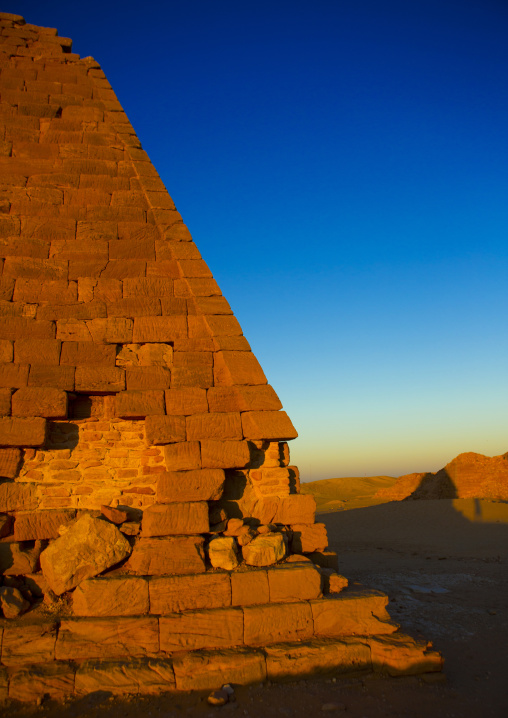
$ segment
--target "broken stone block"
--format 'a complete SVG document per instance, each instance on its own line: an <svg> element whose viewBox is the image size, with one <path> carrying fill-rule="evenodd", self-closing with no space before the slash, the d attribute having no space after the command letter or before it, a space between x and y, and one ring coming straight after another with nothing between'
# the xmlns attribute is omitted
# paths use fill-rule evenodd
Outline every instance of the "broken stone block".
<svg viewBox="0 0 508 718"><path fill-rule="evenodd" d="M87 578L93 577L127 557L131 552L131 547L124 535L112 523L83 514L69 529L63 536L53 541L41 555L41 565L43 573L51 589L56 595L60 595L66 591L70 590Z"/></svg>
<svg viewBox="0 0 508 718"><path fill-rule="evenodd" d="M84 581L76 588L72 595L74 614L78 616L125 616L142 615L148 613L149 609L148 583L146 579L128 576L112 576L95 579L91 578Z"/></svg>
<svg viewBox="0 0 508 718"><path fill-rule="evenodd" d="M214 568L221 568L227 570L232 570L237 567L239 563L238 556L238 549L236 541L234 537L218 537L213 539L209 542L208 549L208 554L210 562Z"/></svg>
<svg viewBox="0 0 508 718"><path fill-rule="evenodd" d="M198 502L189 502L162 504L155 504L146 508L143 513L142 528L142 536L147 537L174 535L198 534L208 532L209 528L208 509L207 503L203 501Z"/></svg>
<svg viewBox="0 0 508 718"><path fill-rule="evenodd" d="M12 533L13 518L7 514L0 514L0 538L6 537Z"/></svg>
<svg viewBox="0 0 508 718"><path fill-rule="evenodd" d="M39 559L42 549L42 542L37 540L32 548L31 542L18 542L0 543L0 570L7 576L18 576L32 573L38 569L39 563Z"/></svg>
<svg viewBox="0 0 508 718"><path fill-rule="evenodd" d="M358 634L363 635L390 634L397 630L398 625L391 621L386 608L388 597L379 591L367 590L363 591L345 591L333 597L318 599L310 601L314 625L314 632L316 636L338 636Z"/></svg>
<svg viewBox="0 0 508 718"><path fill-rule="evenodd" d="M250 411L242 413L242 425L244 437L248 439L256 440L265 439L273 441L287 440L297 438L298 434L287 414L283 411Z"/></svg>
<svg viewBox="0 0 508 718"><path fill-rule="evenodd" d="M201 444L201 460L203 468L217 468L226 469L246 467L250 461L250 454L249 445L247 441L219 440L204 440L200 442Z"/></svg>
<svg viewBox="0 0 508 718"><path fill-rule="evenodd" d="M30 602L26 600L18 589L6 586L2 586L0 589L0 607L5 618L10 619L15 618L24 613L30 608Z"/></svg>
<svg viewBox="0 0 508 718"><path fill-rule="evenodd" d="M101 505L101 512L103 516L111 522L117 525L121 524L126 521L128 517L128 513L126 511L109 506Z"/></svg>
<svg viewBox="0 0 508 718"><path fill-rule="evenodd" d="M325 524L319 523L309 525L297 524L291 526L292 532L291 548L294 553L306 553L318 551L324 551L328 545L328 538Z"/></svg>
<svg viewBox="0 0 508 718"><path fill-rule="evenodd" d="M387 673L392 676L403 675L412 675L442 670L443 664L442 656L438 652L430 650L429 644L424 641L418 641L406 635L397 633L389 636L375 636L367 638L367 642L370 646L372 663L374 670Z"/></svg>
<svg viewBox="0 0 508 718"><path fill-rule="evenodd" d="M124 568L135 574L143 575L185 574L200 573L205 570L204 553L204 538L200 536L186 536L182 537L154 538L142 538L137 541L130 557Z"/></svg>
<svg viewBox="0 0 508 718"><path fill-rule="evenodd" d="M258 536L245 546L242 549L243 558L248 565L259 566L267 566L272 565L283 559L286 554L286 546L283 537L281 533L266 533Z"/></svg>

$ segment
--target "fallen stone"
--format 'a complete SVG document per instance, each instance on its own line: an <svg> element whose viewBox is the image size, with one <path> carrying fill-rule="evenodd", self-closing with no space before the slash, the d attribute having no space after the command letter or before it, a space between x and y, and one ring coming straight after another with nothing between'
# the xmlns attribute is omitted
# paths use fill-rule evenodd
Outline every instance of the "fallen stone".
<svg viewBox="0 0 508 718"><path fill-rule="evenodd" d="M227 692L223 689L218 690L214 691L208 696L207 701L210 705L218 706L222 706L229 702L229 696Z"/></svg>
<svg viewBox="0 0 508 718"><path fill-rule="evenodd" d="M120 527L120 531L125 535L134 536L139 534L140 530L140 524L136 522L124 522Z"/></svg>
<svg viewBox="0 0 508 718"><path fill-rule="evenodd" d="M8 619L16 618L27 611L30 607L30 602L26 600L18 589L6 586L2 586L0 589L0 608L2 609L4 617Z"/></svg>
<svg viewBox="0 0 508 718"><path fill-rule="evenodd" d="M87 514L83 514L69 529L64 535L54 541L42 552L40 560L43 573L52 591L57 595L61 594L77 586L81 581L95 576L126 558L131 552L131 547L124 535L112 524L101 519L93 518Z"/></svg>
<svg viewBox="0 0 508 718"><path fill-rule="evenodd" d="M328 589L329 593L339 593L348 586L348 579L345 577L336 573L334 573L328 577Z"/></svg>
<svg viewBox="0 0 508 718"><path fill-rule="evenodd" d="M283 559L286 554L286 546L282 534L278 533L266 533L268 534L259 535L242 548L243 558L248 565L259 566L267 566L272 565Z"/></svg>
<svg viewBox="0 0 508 718"><path fill-rule="evenodd" d="M12 529L13 521L12 517L7 514L0 514L0 538L6 537L12 533Z"/></svg>
<svg viewBox="0 0 508 718"><path fill-rule="evenodd" d="M209 542L208 549L208 555L211 563L214 568L222 568L226 570L232 570L237 567L239 563L238 556L238 550L236 541L234 537L218 537L213 539Z"/></svg>
<svg viewBox="0 0 508 718"><path fill-rule="evenodd" d="M17 543L19 542L0 543L0 570L7 576L18 576L33 573L37 571L39 566L39 560L42 549L42 541L36 541L33 547L28 547L26 542Z"/></svg>
<svg viewBox="0 0 508 718"><path fill-rule="evenodd" d="M122 510L109 506L101 505L101 512L103 516L111 522L117 525L124 523L128 518L128 514L126 511Z"/></svg>

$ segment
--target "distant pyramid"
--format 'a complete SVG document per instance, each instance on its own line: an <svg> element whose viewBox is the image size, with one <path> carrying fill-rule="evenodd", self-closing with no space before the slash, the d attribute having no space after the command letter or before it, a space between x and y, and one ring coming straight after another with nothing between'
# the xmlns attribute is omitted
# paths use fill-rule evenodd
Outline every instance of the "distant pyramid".
<svg viewBox="0 0 508 718"><path fill-rule="evenodd" d="M371 668L393 672L440 670L440 656L396 631L386 612L387 597L377 592L341 590L348 582L336 573L336 554L329 552L324 524L314 524L314 498L300 494L298 470L290 465L287 441L297 435L195 244L97 62L71 53L71 42L52 29L28 25L19 15L0 14L1 157L0 244L3 268L0 303L0 519L1 619L0 695L29 701L46 694L57 697L103 690L134 693L213 688L228 682L244 683L319 672Z"/></svg>

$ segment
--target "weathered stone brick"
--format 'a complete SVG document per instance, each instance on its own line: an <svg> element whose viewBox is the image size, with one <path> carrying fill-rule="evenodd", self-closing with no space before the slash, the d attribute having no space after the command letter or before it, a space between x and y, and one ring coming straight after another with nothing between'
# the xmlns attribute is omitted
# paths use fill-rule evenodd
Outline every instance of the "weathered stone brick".
<svg viewBox="0 0 508 718"><path fill-rule="evenodd" d="M15 388L26 386L28 381L28 375L29 367L28 365L8 364L2 364L0 367L0 387Z"/></svg>
<svg viewBox="0 0 508 718"><path fill-rule="evenodd" d="M131 318L138 317L153 317L161 315L161 309L160 300L156 298L149 298L137 297L135 298L127 298L112 302L107 305L108 316L113 317L127 317Z"/></svg>
<svg viewBox="0 0 508 718"><path fill-rule="evenodd" d="M312 638L313 632L313 625L312 612L308 602L295 602L263 605L259 606L247 606L243 607L244 617L244 642L248 645L262 645L281 642L305 640Z"/></svg>
<svg viewBox="0 0 508 718"><path fill-rule="evenodd" d="M115 367L116 353L116 347L113 345L106 345L96 344L92 342L70 342L64 341L62 345L60 361L62 365L66 364L76 366L82 365L86 366L90 365Z"/></svg>
<svg viewBox="0 0 508 718"><path fill-rule="evenodd" d="M7 416L11 414L11 388L0 388L0 416Z"/></svg>
<svg viewBox="0 0 508 718"><path fill-rule="evenodd" d="M292 525L292 537L291 541L292 551L298 554L319 551L324 551L328 545L328 538L325 524L321 523L309 524L311 525L299 524Z"/></svg>
<svg viewBox="0 0 508 718"><path fill-rule="evenodd" d="M232 608L195 611L162 617L159 619L161 646L162 651L194 650L205 648L220 648L241 645L243 644L243 614L241 609Z"/></svg>
<svg viewBox="0 0 508 718"><path fill-rule="evenodd" d="M242 434L240 418L240 413L217 413L215 414L205 413L192 415L187 417L187 437L188 441L207 439L242 439Z"/></svg>
<svg viewBox="0 0 508 718"><path fill-rule="evenodd" d="M220 351L215 354L214 359L214 379L215 385L219 386L224 385L228 386L235 385L253 385L266 384L267 380L255 356L251 352L235 351Z"/></svg>
<svg viewBox="0 0 508 718"><path fill-rule="evenodd" d="M273 519L274 523L278 523L287 525L302 524L313 524L315 516L315 508L316 504L313 495L295 494L280 499L277 505L277 509Z"/></svg>
<svg viewBox="0 0 508 718"><path fill-rule="evenodd" d="M125 371L118 367L103 367L77 366L75 373L75 390L79 392L121 392L125 390Z"/></svg>
<svg viewBox="0 0 508 718"><path fill-rule="evenodd" d="M336 636L357 634L363 635L390 634L397 630L397 625L390 621L390 617L386 609L388 598L385 594L374 590L352 591L347 590L335 595L331 598L318 599L310 601L310 606L314 623L314 631L317 636Z"/></svg>
<svg viewBox="0 0 508 718"><path fill-rule="evenodd" d="M90 333L92 341L100 343L123 344L131 342L133 333L133 321L129 318L123 318L117 317L113 318L100 318L85 322Z"/></svg>
<svg viewBox="0 0 508 718"><path fill-rule="evenodd" d="M298 435L285 411L248 411L241 414L244 438L256 440L260 439L275 440L287 440L296 438Z"/></svg>
<svg viewBox="0 0 508 718"><path fill-rule="evenodd" d="M242 412L251 411L277 411L282 408L282 404L271 386L267 384L263 385L251 386L246 385L236 386L224 386L210 387L207 392L208 401L211 412L225 412L238 411Z"/></svg>
<svg viewBox="0 0 508 718"><path fill-rule="evenodd" d="M61 346L60 340L46 339L17 339L14 344L14 359L17 364L59 365Z"/></svg>
<svg viewBox="0 0 508 718"><path fill-rule="evenodd" d="M149 612L149 596L147 579L129 576L107 576L109 577L91 578L84 581L74 590L72 606L74 614L80 616L125 616L142 615Z"/></svg>
<svg viewBox="0 0 508 718"><path fill-rule="evenodd" d="M0 420L0 445L7 446L43 446L46 435L46 419L37 417L33 418L2 417Z"/></svg>
<svg viewBox="0 0 508 718"><path fill-rule="evenodd" d="M42 386L53 387L68 391L74 391L74 386L75 366L48 366L33 364L30 367L30 371L28 379L28 386Z"/></svg>
<svg viewBox="0 0 508 718"><path fill-rule="evenodd" d="M244 606L268 603L270 599L268 579L266 570L253 570L255 571L235 572L231 573L232 605Z"/></svg>
<svg viewBox="0 0 508 718"><path fill-rule="evenodd" d="M168 471L186 471L201 468L200 445L198 441L192 442L182 442L166 445L164 451L165 460Z"/></svg>
<svg viewBox="0 0 508 718"><path fill-rule="evenodd" d="M192 574L205 572L204 551L204 538L200 536L180 536L178 537L156 538L142 538L137 540L132 553L124 567L131 572L140 575L148 575L152 576L172 574Z"/></svg>
<svg viewBox="0 0 508 718"><path fill-rule="evenodd" d="M58 389L46 387L23 387L14 392L12 399L12 416L37 416L56 419L66 418L67 414L67 392Z"/></svg>
<svg viewBox="0 0 508 718"><path fill-rule="evenodd" d="M149 390L145 391L127 391L118 393L115 398L115 415L124 418L140 418L152 415L165 414L164 399L164 392L161 390Z"/></svg>
<svg viewBox="0 0 508 718"><path fill-rule="evenodd" d="M241 647L237 647L231 650L226 649L194 652L180 652L174 657L173 661L177 690L214 690L223 680L225 675L233 683L244 685L263 682L266 677L266 665L264 655L261 651L248 650Z"/></svg>
<svg viewBox="0 0 508 718"><path fill-rule="evenodd" d="M42 259L27 257L11 257L5 259L3 272L5 276L47 279L52 280L67 279L68 274L68 263L64 260Z"/></svg>
<svg viewBox="0 0 508 718"><path fill-rule="evenodd" d="M80 660L90 658L103 658L113 656L143 655L157 653L159 646L159 635L157 619L152 617L123 617L67 619L61 621L55 649L55 659L60 660Z"/></svg>
<svg viewBox="0 0 508 718"><path fill-rule="evenodd" d="M248 442L244 441L220 440L201 440L201 459L203 468L242 468L248 465L251 457Z"/></svg>
<svg viewBox="0 0 508 718"><path fill-rule="evenodd" d="M161 366L138 366L136 367L127 367L126 372L126 384L127 390L168 389L170 385L170 370Z"/></svg>
<svg viewBox="0 0 508 718"><path fill-rule="evenodd" d="M0 339L6 339L13 340L30 338L45 339L55 339L56 328L54 322L51 321L28 319L20 317L11 317L9 318L0 318Z"/></svg>
<svg viewBox="0 0 508 718"><path fill-rule="evenodd" d="M270 601L274 602L307 600L319 598L322 594L322 578L320 573L312 563L300 564L293 563L267 570L270 596Z"/></svg>
<svg viewBox="0 0 508 718"><path fill-rule="evenodd" d="M168 278L149 277L139 278L126 278L123 283L123 294L124 298L140 297L145 298L158 298L170 296L174 296L173 287L173 280Z"/></svg>
<svg viewBox="0 0 508 718"><path fill-rule="evenodd" d="M17 476L19 465L21 458L21 453L20 449L14 448L4 448L0 450L0 477L5 478L14 478Z"/></svg>
<svg viewBox="0 0 508 718"><path fill-rule="evenodd" d="M53 661L55 656L55 645L57 633L57 626L55 622L47 621L39 624L10 626L4 628L2 648L2 661L4 665L12 666L32 663Z"/></svg>
<svg viewBox="0 0 508 718"><path fill-rule="evenodd" d="M178 279L174 280L174 295L178 297L191 297L195 296L200 297L207 297L217 295L221 295L220 289L215 280L212 278L204 277L206 278L192 278Z"/></svg>
<svg viewBox="0 0 508 718"><path fill-rule="evenodd" d="M59 537L59 527L68 523L74 519L76 511L72 510L65 511L51 510L26 513L17 513L14 527L14 539L17 541L26 541L52 539Z"/></svg>
<svg viewBox="0 0 508 718"><path fill-rule="evenodd" d="M38 310L38 319L45 319L58 320L58 325L71 320L91 320L97 318L106 317L106 307L104 302L95 300L87 303L78 303L65 305L61 304L41 305Z"/></svg>
<svg viewBox="0 0 508 718"><path fill-rule="evenodd" d="M230 578L227 573L202 573L192 575L178 576L152 577L149 582L150 598L150 613L157 615L200 609L223 608L231 605L231 589Z"/></svg>
<svg viewBox="0 0 508 718"><path fill-rule="evenodd" d="M147 262L147 277L165 277L173 279L177 279L181 277L181 271L179 263L177 261L169 259L160 260Z"/></svg>
<svg viewBox="0 0 508 718"><path fill-rule="evenodd" d="M150 416L145 419L146 435L148 443L158 445L186 441L186 424L184 416Z"/></svg>
<svg viewBox="0 0 508 718"><path fill-rule="evenodd" d="M173 342L175 338L187 336L187 318L184 316L163 316L159 317L137 317L134 319L133 342Z"/></svg>
<svg viewBox="0 0 508 718"><path fill-rule="evenodd" d="M183 502L153 505L146 508L143 513L142 528L142 537L150 537L207 533L209 529L208 512L208 505L203 501Z"/></svg>
<svg viewBox="0 0 508 718"><path fill-rule="evenodd" d="M167 415L190 415L196 413L203 413L208 411L207 393L205 389L194 387L185 387L181 388L171 388L165 392L166 408Z"/></svg>
<svg viewBox="0 0 508 718"><path fill-rule="evenodd" d="M34 484L8 481L0 483L0 505L3 511L29 511L37 508L36 489Z"/></svg>
<svg viewBox="0 0 508 718"><path fill-rule="evenodd" d="M217 469L198 469L186 471L169 471L158 476L157 483L157 500L161 502L188 502L218 500L222 494L225 477L224 471Z"/></svg>

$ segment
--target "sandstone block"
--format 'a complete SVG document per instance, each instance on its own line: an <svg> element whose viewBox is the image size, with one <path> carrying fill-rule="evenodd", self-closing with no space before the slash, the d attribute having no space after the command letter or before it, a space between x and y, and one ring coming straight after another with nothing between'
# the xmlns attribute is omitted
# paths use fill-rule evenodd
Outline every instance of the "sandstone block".
<svg viewBox="0 0 508 718"><path fill-rule="evenodd" d="M157 500L162 503L173 502L216 501L221 498L225 477L224 471L217 469L199 469L186 471L170 471L160 474L157 478Z"/></svg>
<svg viewBox="0 0 508 718"><path fill-rule="evenodd" d="M203 468L240 468L245 467L249 464L250 458L250 452L248 442L244 441L218 440L201 440L201 459Z"/></svg>
<svg viewBox="0 0 508 718"><path fill-rule="evenodd" d="M208 412L207 394L206 389L195 387L185 387L183 388L174 388L170 389L165 392L166 406L166 413L169 415L188 415Z"/></svg>
<svg viewBox="0 0 508 718"><path fill-rule="evenodd" d="M165 460L168 471L192 470L201 468L201 464L200 445L198 441L192 442L183 442L166 445L164 451Z"/></svg>
<svg viewBox="0 0 508 718"><path fill-rule="evenodd" d="M74 391L75 366L46 366L34 364L30 366L30 371L28 381L28 386L46 386L68 391Z"/></svg>
<svg viewBox="0 0 508 718"><path fill-rule="evenodd" d="M67 524L73 520L75 516L75 510L62 511L60 510L47 510L28 513L17 513L14 528L14 537L16 541L26 541L51 539L59 537L59 527Z"/></svg>
<svg viewBox="0 0 508 718"><path fill-rule="evenodd" d="M15 670L11 670L9 685L9 699L27 702L33 702L46 696L56 700L61 700L67 696L71 696L74 692L74 681L75 667L67 663L53 661L46 664L35 664Z"/></svg>
<svg viewBox="0 0 508 718"><path fill-rule="evenodd" d="M243 385L241 386L222 386L210 387L207 392L208 401L211 412L233 412L238 411L242 412L253 411L277 411L282 408L282 404L271 386L267 384L254 386Z"/></svg>
<svg viewBox="0 0 508 718"><path fill-rule="evenodd" d="M125 371L119 367L101 366L94 367L84 366L77 366L75 372L75 391L80 392L123 392L125 389Z"/></svg>
<svg viewBox="0 0 508 718"><path fill-rule="evenodd" d="M107 305L108 317L121 317L130 318L147 316L148 317L161 315L160 299L156 298L133 297L120 299Z"/></svg>
<svg viewBox="0 0 508 718"><path fill-rule="evenodd" d="M268 576L266 570L254 570L256 571L236 572L231 574L232 605L246 606L256 604L261 604L268 603L270 599L269 592Z"/></svg>
<svg viewBox="0 0 508 718"><path fill-rule="evenodd" d="M46 419L38 417L33 418L3 417L0 420L0 445L7 446L43 446L46 436Z"/></svg>
<svg viewBox="0 0 508 718"><path fill-rule="evenodd" d="M289 646L285 644L267 646L264 650L266 654L267 670L267 677L271 680L282 680L295 679L311 675L325 674L330 672L343 673L371 669L371 660L369 647L366 641L345 637L341 640L316 639L298 644Z"/></svg>
<svg viewBox="0 0 508 718"><path fill-rule="evenodd" d="M151 415L165 415L164 396L164 392L156 390L148 390L146 391L127 391L118 393L115 398L115 415L124 418L142 418Z"/></svg>
<svg viewBox="0 0 508 718"><path fill-rule="evenodd" d="M183 316L169 316L159 317L137 317L134 319L133 338L133 342L170 342L181 337L187 337L187 319Z"/></svg>
<svg viewBox="0 0 508 718"><path fill-rule="evenodd" d="M8 364L0 365L0 386L8 388L18 388L26 386L28 381L28 375L29 367L26 365Z"/></svg>
<svg viewBox="0 0 508 718"><path fill-rule="evenodd" d="M386 610L389 597L377 591L344 591L331 598L316 599L310 602L314 624L315 635L322 636L365 635L390 634L397 630L398 626L390 621L390 617Z"/></svg>
<svg viewBox="0 0 508 718"><path fill-rule="evenodd" d="M183 442L186 440L186 424L184 416L148 416L145 421L147 443L154 445L161 445L170 443Z"/></svg>
<svg viewBox="0 0 508 718"><path fill-rule="evenodd" d="M131 547L124 535L112 524L102 520L93 518L87 514L83 514L69 529L64 535L50 544L41 555L41 565L43 573L49 585L55 594L59 595L73 588L85 579L93 577L127 557L131 552Z"/></svg>
<svg viewBox="0 0 508 718"><path fill-rule="evenodd" d="M266 667L264 655L261 651L255 651L239 647L232 650L201 651L179 654L174 657L173 662L177 690L214 690L226 680L234 684L245 685L262 682L266 676Z"/></svg>
<svg viewBox="0 0 508 718"><path fill-rule="evenodd" d="M58 365L59 365L61 346L61 341L52 339L19 339L15 341L14 350L15 362L18 364Z"/></svg>
<svg viewBox="0 0 508 718"><path fill-rule="evenodd" d="M249 385L267 384L265 375L255 356L251 352L237 351L221 351L216 353L214 360L214 383L216 386Z"/></svg>
<svg viewBox="0 0 508 718"><path fill-rule="evenodd" d="M143 513L142 532L143 537L152 537L174 535L199 534L209 532L208 509L207 502L201 501L199 502L192 502L161 504L155 504L146 508Z"/></svg>
<svg viewBox="0 0 508 718"><path fill-rule="evenodd" d="M244 641L246 645L261 645L289 641L308 640L312 638L313 631L312 614L309 603L305 602L298 603L284 603L255 606L247 606L243 607L244 617Z"/></svg>
<svg viewBox="0 0 508 718"><path fill-rule="evenodd" d="M306 600L319 598L322 594L321 592L322 578L320 572L310 563L301 565L296 563L267 570L269 584L270 596L270 602Z"/></svg>
<svg viewBox="0 0 508 718"><path fill-rule="evenodd" d="M144 578L129 576L112 576L103 578L89 579L82 582L75 590L72 595L72 601L73 613L77 616L130 616L147 614L149 610L149 604L148 581Z"/></svg>
<svg viewBox="0 0 508 718"><path fill-rule="evenodd" d="M245 546L242 549L243 558L248 565L257 566L270 566L283 559L286 554L286 546L282 534L278 533L267 533L258 536Z"/></svg>
<svg viewBox="0 0 508 718"><path fill-rule="evenodd" d="M100 366L115 367L116 353L116 349L115 345L96 344L91 341L63 341L60 360L61 365L69 364L67 365L78 366L82 365L86 366L95 365Z"/></svg>
<svg viewBox="0 0 508 718"><path fill-rule="evenodd" d="M296 438L298 435L286 413L282 411L249 411L242 413L242 427L245 438L254 440L259 439L278 440L287 440Z"/></svg>
<svg viewBox="0 0 508 718"><path fill-rule="evenodd" d="M399 633L388 636L376 636L370 637L366 640L370 647L372 664L375 671L387 673L392 676L405 675L412 675L443 670L443 658L438 652L429 650L427 642L417 641L411 637Z"/></svg>
<svg viewBox="0 0 508 718"><path fill-rule="evenodd" d="M241 609L233 608L193 611L161 617L159 621L160 633L160 650L167 652L208 648L225 648L243 644L243 613Z"/></svg>
<svg viewBox="0 0 508 718"><path fill-rule="evenodd" d="M242 431L239 413L221 413L213 414L207 413L205 414L197 414L187 417L187 437L188 441L208 439L242 439Z"/></svg>
<svg viewBox="0 0 508 718"><path fill-rule="evenodd" d="M21 460L21 450L16 448L4 448L0 450L0 477L5 478L15 478L18 472L19 464ZM0 505L2 505L1 500Z"/></svg>
<svg viewBox="0 0 508 718"><path fill-rule="evenodd" d="M116 344L128 343L132 341L133 329L133 321L131 318L117 317L111 317L107 318L98 318L86 321L86 325L94 342Z"/></svg>
<svg viewBox="0 0 508 718"><path fill-rule="evenodd" d="M255 486L257 491L262 495L271 496L277 496L284 497L290 495L290 473L288 469L284 467L252 469L249 474L251 480Z"/></svg>
<svg viewBox="0 0 508 718"><path fill-rule="evenodd" d="M55 388L43 387L23 387L14 392L12 399L12 416L35 417L33 416L57 419L62 419L67 417L67 407L68 401L66 392Z"/></svg>
<svg viewBox="0 0 508 718"><path fill-rule="evenodd" d="M17 576L29 574L38 570L39 564L39 558L42 546L40 541L35 542L34 548L26 548L26 544L12 541L7 543L0 542L0 572L7 576Z"/></svg>
<svg viewBox="0 0 508 718"><path fill-rule="evenodd" d="M149 390L168 389L170 385L170 372L167 368L159 366L153 366L149 367L141 366L136 367L128 367L126 370L126 384L127 390Z"/></svg>
<svg viewBox="0 0 508 718"><path fill-rule="evenodd" d="M162 615L190 610L218 608L226 607L231 605L231 586L229 574L224 573L202 573L183 576L152 577L149 582L150 600L150 613L157 615Z"/></svg>
<svg viewBox="0 0 508 718"><path fill-rule="evenodd" d="M315 499L310 495L296 494L280 499L277 505L277 509L272 521L275 523L288 525L299 524L310 524L314 523L315 513Z"/></svg>
<svg viewBox="0 0 508 718"><path fill-rule="evenodd" d="M89 618L65 619L61 622L55 649L55 659L60 660L80 660L94 658L105 658L119 656L140 656L157 653L159 648L159 635L157 619L152 617L123 617L99 618L95 619Z"/></svg>
<svg viewBox="0 0 508 718"><path fill-rule="evenodd" d="M170 661L153 658L120 659L85 661L79 665L76 671L75 686L75 694L80 695L86 695L92 693L106 691L113 694L132 694L136 695L153 694L158 694L165 691L171 691L175 689L175 681L172 666Z"/></svg>
<svg viewBox="0 0 508 718"><path fill-rule="evenodd" d="M8 515L9 514L0 513L0 538L3 538L12 534L13 517Z"/></svg>
<svg viewBox="0 0 508 718"><path fill-rule="evenodd" d="M8 363L13 361L13 342L6 339L0 339L0 363Z"/></svg>
<svg viewBox="0 0 508 718"><path fill-rule="evenodd" d="M0 608L3 613L4 618L9 619L16 618L27 611L30 607L30 602L26 600L18 589L8 586L0 586Z"/></svg>
<svg viewBox="0 0 508 718"><path fill-rule="evenodd" d="M311 559L314 564L323 568L329 568L338 571L338 557L336 552L328 550L318 551L310 553L308 557Z"/></svg>
<svg viewBox="0 0 508 718"><path fill-rule="evenodd" d="M106 505L101 505L101 514L109 521L115 524L115 525L119 525L127 521L129 515L127 511L110 506Z"/></svg>
<svg viewBox="0 0 508 718"><path fill-rule="evenodd" d="M154 538L142 538L138 540L127 563L124 568L135 574L142 575L186 574L202 573L205 569L203 544L205 540L200 536L184 536L182 537Z"/></svg>
<svg viewBox="0 0 508 718"><path fill-rule="evenodd" d="M328 538L325 524L319 523L309 525L297 524L292 526L292 537L291 544L293 553L306 553L318 551L324 551L328 545Z"/></svg>
<svg viewBox="0 0 508 718"><path fill-rule="evenodd" d="M11 626L4 627L2 647L2 664L10 666L31 663L42 663L53 661L55 657L55 645L57 633L57 625L53 622L44 622L39 624Z"/></svg>
<svg viewBox="0 0 508 718"><path fill-rule="evenodd" d="M220 568L231 571L237 567L239 563L238 556L238 545L234 537L219 536L210 540L208 547L208 554L211 565L215 568Z"/></svg>

